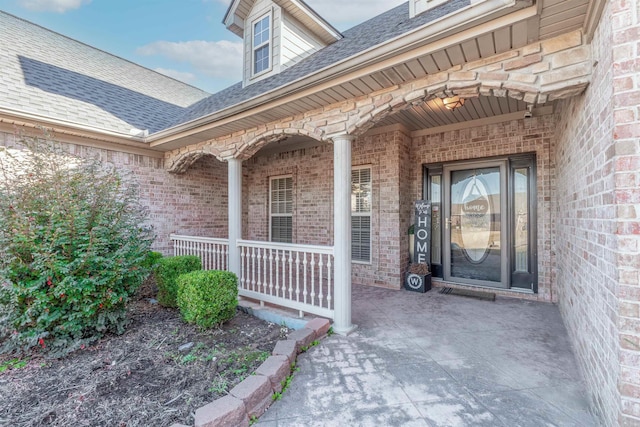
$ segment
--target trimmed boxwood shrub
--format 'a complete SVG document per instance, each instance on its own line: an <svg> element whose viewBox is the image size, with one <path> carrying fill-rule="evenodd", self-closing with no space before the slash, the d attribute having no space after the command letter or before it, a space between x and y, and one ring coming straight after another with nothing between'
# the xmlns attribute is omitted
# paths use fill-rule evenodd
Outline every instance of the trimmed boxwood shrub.
<svg viewBox="0 0 640 427"><path fill-rule="evenodd" d="M202 269L201 262L199 256L188 255L186 256L181 256L165 257L158 260L157 268L155 270L155 275L158 288L158 294L157 298L159 303L165 307L177 307L176 297L177 297L178 286L176 280L180 275Z"/></svg>
<svg viewBox="0 0 640 427"><path fill-rule="evenodd" d="M238 301L237 298L238 292L236 275L226 271L197 271L183 275L178 278L178 291L177 302L183 319L189 323L193 323L206 328L218 325L232 318L235 314Z"/></svg>

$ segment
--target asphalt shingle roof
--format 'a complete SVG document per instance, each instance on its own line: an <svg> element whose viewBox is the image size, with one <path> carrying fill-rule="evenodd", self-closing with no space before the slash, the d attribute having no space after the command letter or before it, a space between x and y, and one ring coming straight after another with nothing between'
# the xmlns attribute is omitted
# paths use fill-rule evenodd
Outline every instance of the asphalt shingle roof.
<svg viewBox="0 0 640 427"><path fill-rule="evenodd" d="M470 4L470 0L452 0L414 18L409 18L409 4L405 3L344 32L344 38L324 48L280 73L245 87L238 83L213 95L130 62L0 11L0 107L13 109L129 134L130 128L147 129L152 133L217 112L283 86L426 24Z"/></svg>
<svg viewBox="0 0 640 427"><path fill-rule="evenodd" d="M132 128L147 129L151 132L161 130L185 113L187 107L211 94L107 53L6 13L0 11L0 107L54 118L128 134Z"/></svg>

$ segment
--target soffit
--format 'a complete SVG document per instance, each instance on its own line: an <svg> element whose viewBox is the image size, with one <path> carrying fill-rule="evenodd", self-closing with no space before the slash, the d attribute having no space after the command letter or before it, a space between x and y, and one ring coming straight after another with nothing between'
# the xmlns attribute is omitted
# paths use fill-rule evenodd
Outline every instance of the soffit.
<svg viewBox="0 0 640 427"><path fill-rule="evenodd" d="M273 0L273 2L285 10L308 29L321 39L324 43L329 44L338 40L342 37L339 31L332 26L305 3L301 0ZM244 22L254 6L255 0L236 0L231 3L223 20L223 22L230 31L242 38L244 30Z"/></svg>
<svg viewBox="0 0 640 427"><path fill-rule="evenodd" d="M447 110L440 99L436 99L399 111L377 123L376 126L386 126L396 124L401 124L410 131L435 128L474 120L478 120L520 112L527 111L527 103L511 98L504 98L480 96L481 97L466 99L464 105L454 110Z"/></svg>
<svg viewBox="0 0 640 427"><path fill-rule="evenodd" d="M244 25L244 20L249 14L254 3L254 0L235 0L230 4L223 20L223 22L228 29L243 39Z"/></svg>
<svg viewBox="0 0 640 427"><path fill-rule="evenodd" d="M343 37L338 30L337 30L321 17L306 4L302 1L298 0L273 0L276 4L285 10L290 15L302 24L306 28L313 32L317 36L326 44L330 44Z"/></svg>
<svg viewBox="0 0 640 427"><path fill-rule="evenodd" d="M589 0L543 0L541 6L539 25L540 39L551 38L567 32L583 28L586 20L589 6Z"/></svg>

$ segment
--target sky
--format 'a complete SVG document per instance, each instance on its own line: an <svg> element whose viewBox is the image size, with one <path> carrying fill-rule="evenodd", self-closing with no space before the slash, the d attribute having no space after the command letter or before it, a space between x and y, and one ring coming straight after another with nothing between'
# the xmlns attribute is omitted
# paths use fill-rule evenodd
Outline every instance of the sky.
<svg viewBox="0 0 640 427"><path fill-rule="evenodd" d="M240 81L242 77L241 39L226 29L222 21L231 0L0 0L0 10L7 12L77 40L213 93ZM393 7L407 0L305 0L307 4L337 29L343 31Z"/></svg>

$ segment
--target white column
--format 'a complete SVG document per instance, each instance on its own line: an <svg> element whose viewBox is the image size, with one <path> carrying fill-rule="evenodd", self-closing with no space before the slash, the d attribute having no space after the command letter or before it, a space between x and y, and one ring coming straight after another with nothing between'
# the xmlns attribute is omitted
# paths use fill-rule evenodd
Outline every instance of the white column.
<svg viewBox="0 0 640 427"><path fill-rule="evenodd" d="M228 219L229 251L229 270L237 275L239 281L241 278L241 263L240 250L237 244L237 240L242 238L242 160L233 158L228 160Z"/></svg>
<svg viewBox="0 0 640 427"><path fill-rule="evenodd" d="M351 144L355 137L344 134L332 138L334 147L334 249L335 253L334 266L334 284L335 288L334 305L334 323L333 328L336 333L345 335L354 330L356 326L352 324L351 313L351 211Z"/></svg>

